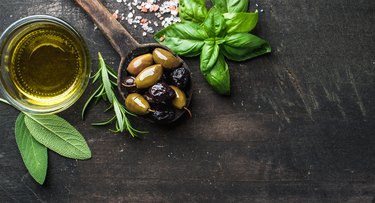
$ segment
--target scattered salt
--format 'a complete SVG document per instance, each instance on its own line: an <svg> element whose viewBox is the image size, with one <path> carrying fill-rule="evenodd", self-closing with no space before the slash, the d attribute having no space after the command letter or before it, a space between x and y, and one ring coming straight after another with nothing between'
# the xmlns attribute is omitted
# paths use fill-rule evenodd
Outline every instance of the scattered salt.
<svg viewBox="0 0 375 203"><path fill-rule="evenodd" d="M123 21L125 20L129 25L133 25L134 28L137 28L139 24L143 31L141 36L146 36L148 32L151 34L156 31L155 28L160 26L165 27L177 22L180 22L180 18L178 16L178 12L179 0L166 0L162 2L159 0L114 0L124 6L125 13L121 13L121 17L118 16L119 12L117 9L113 14L113 18ZM153 13L156 17L155 21L151 21L147 19L148 14L145 13ZM135 16L135 14L140 14L140 16ZM127 15L124 14L127 13Z"/></svg>

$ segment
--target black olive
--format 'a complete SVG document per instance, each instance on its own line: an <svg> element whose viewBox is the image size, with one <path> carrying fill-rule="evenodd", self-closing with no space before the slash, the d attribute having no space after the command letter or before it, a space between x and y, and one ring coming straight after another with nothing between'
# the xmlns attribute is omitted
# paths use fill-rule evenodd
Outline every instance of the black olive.
<svg viewBox="0 0 375 203"><path fill-rule="evenodd" d="M153 111L151 114L152 119L156 121L157 122L161 123L171 121L175 118L175 111L174 109L169 107L165 105L157 105L153 107Z"/></svg>
<svg viewBox="0 0 375 203"><path fill-rule="evenodd" d="M149 103L156 103L154 100L152 96L151 97L147 91L143 96Z"/></svg>
<svg viewBox="0 0 375 203"><path fill-rule="evenodd" d="M135 77L131 76L127 76L127 78L126 76L123 82L123 85L126 89L128 93L136 93L137 91L137 89L135 85L134 87Z"/></svg>
<svg viewBox="0 0 375 203"><path fill-rule="evenodd" d="M168 83L166 82L168 82L168 78L166 74L164 72L160 80L162 82Z"/></svg>
<svg viewBox="0 0 375 203"><path fill-rule="evenodd" d="M174 70L174 71L170 73L170 80L172 84L182 89L186 88L188 86L190 79L190 74L188 70L183 67L181 67Z"/></svg>
<svg viewBox="0 0 375 203"><path fill-rule="evenodd" d="M176 94L174 90L167 84L162 82L159 82L149 88L148 92L144 95L146 95L146 100L147 100L152 103L163 103L168 102L175 98Z"/></svg>

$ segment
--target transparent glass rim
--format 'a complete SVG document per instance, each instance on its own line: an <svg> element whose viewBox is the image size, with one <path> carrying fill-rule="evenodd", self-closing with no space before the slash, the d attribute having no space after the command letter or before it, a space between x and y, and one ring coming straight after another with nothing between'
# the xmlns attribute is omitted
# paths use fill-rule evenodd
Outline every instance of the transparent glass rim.
<svg viewBox="0 0 375 203"><path fill-rule="evenodd" d="M83 38L70 24L63 20L59 18L47 15L33 15L18 20L13 23L8 27L5 30L0 37L0 59L3 59L4 55L3 51L6 44L11 38L13 33L20 28L24 26L34 23L47 22L56 24L70 31L80 41L80 45L83 50L84 61L86 66L84 70L84 79L80 85L76 93L73 94L70 98L58 105L56 105L46 108L40 108L40 109L27 106L11 96L4 86L2 78L0 81L0 95L6 100L14 107L21 111L29 113L38 114L54 114L65 110L71 106L81 97L85 90L88 84L90 76L91 70L91 64L90 55L86 44ZM5 67L0 67L1 69Z"/></svg>

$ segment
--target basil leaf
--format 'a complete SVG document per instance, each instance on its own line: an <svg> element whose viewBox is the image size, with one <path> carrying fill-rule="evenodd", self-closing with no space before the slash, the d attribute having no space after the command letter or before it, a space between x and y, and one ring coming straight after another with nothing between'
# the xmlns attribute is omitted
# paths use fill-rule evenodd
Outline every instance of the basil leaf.
<svg viewBox="0 0 375 203"><path fill-rule="evenodd" d="M182 39L175 37L168 37L162 42L161 43L158 39L157 41L162 44L168 47L172 50L177 54L183 56L189 57L193 57L199 55L201 52L202 48L204 44L204 41L190 40L186 39Z"/></svg>
<svg viewBox="0 0 375 203"><path fill-rule="evenodd" d="M199 23L203 22L207 15L207 9L205 4L205 0L180 0L179 3L179 15L182 21L191 21Z"/></svg>
<svg viewBox="0 0 375 203"><path fill-rule="evenodd" d="M160 43L164 45L169 47L172 51L179 55L186 56L195 56L199 55L204 44L204 40L208 37L207 33L199 26L201 25L191 22L187 21L185 22L173 24L163 29L154 35L154 39ZM164 41L159 39L164 38Z"/></svg>
<svg viewBox="0 0 375 203"><path fill-rule="evenodd" d="M225 56L230 59L236 61L242 61L253 58L260 55L271 52L271 48L268 42L254 35L247 33L234 33L236 34L229 35L225 37L225 40L223 44L221 44L222 51Z"/></svg>
<svg viewBox="0 0 375 203"><path fill-rule="evenodd" d="M74 159L87 159L91 158L91 152L85 140L81 134L71 125L63 119L55 115L38 115L26 114L25 119L25 123L30 132L35 139L40 143L44 145L48 148L63 156Z"/></svg>
<svg viewBox="0 0 375 203"><path fill-rule="evenodd" d="M215 64L217 60L219 53L219 46L213 41L206 41L202 49L202 52L200 58L200 69L202 73L205 73L210 71Z"/></svg>
<svg viewBox="0 0 375 203"><path fill-rule="evenodd" d="M205 77L207 81L216 92L220 94L226 95L230 95L230 75L228 67L228 65L225 60L223 55L219 53L219 56L214 66L210 71L209 73L205 74Z"/></svg>
<svg viewBox="0 0 375 203"><path fill-rule="evenodd" d="M223 13L231 12L229 13L247 12L248 10L249 4L249 0L211 0L215 7L219 9Z"/></svg>
<svg viewBox="0 0 375 203"><path fill-rule="evenodd" d="M218 9L215 9L214 7L210 9L210 10L207 17L203 23L203 26L210 37L214 37L218 36L220 37L224 35L225 33L225 29L226 25L225 24L225 20L221 13L220 13Z"/></svg>
<svg viewBox="0 0 375 203"><path fill-rule="evenodd" d="M247 33L251 31L256 26L258 19L258 12L250 13L245 12L247 13L224 13L223 15L227 29L228 34L232 33L241 32Z"/></svg>
<svg viewBox="0 0 375 203"><path fill-rule="evenodd" d="M25 114L20 113L16 121L15 130L15 136L17 145L24 163L27 169L36 182L42 185L44 182L46 177L48 165L48 157L47 148L35 140L28 129L25 124Z"/></svg>

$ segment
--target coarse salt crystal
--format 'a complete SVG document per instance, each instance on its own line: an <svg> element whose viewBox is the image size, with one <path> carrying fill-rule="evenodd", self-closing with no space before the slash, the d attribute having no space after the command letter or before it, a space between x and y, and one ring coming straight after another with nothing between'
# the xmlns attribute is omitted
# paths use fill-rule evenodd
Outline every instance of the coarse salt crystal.
<svg viewBox="0 0 375 203"><path fill-rule="evenodd" d="M178 10L172 10L171 13L172 15L177 16L178 12Z"/></svg>

